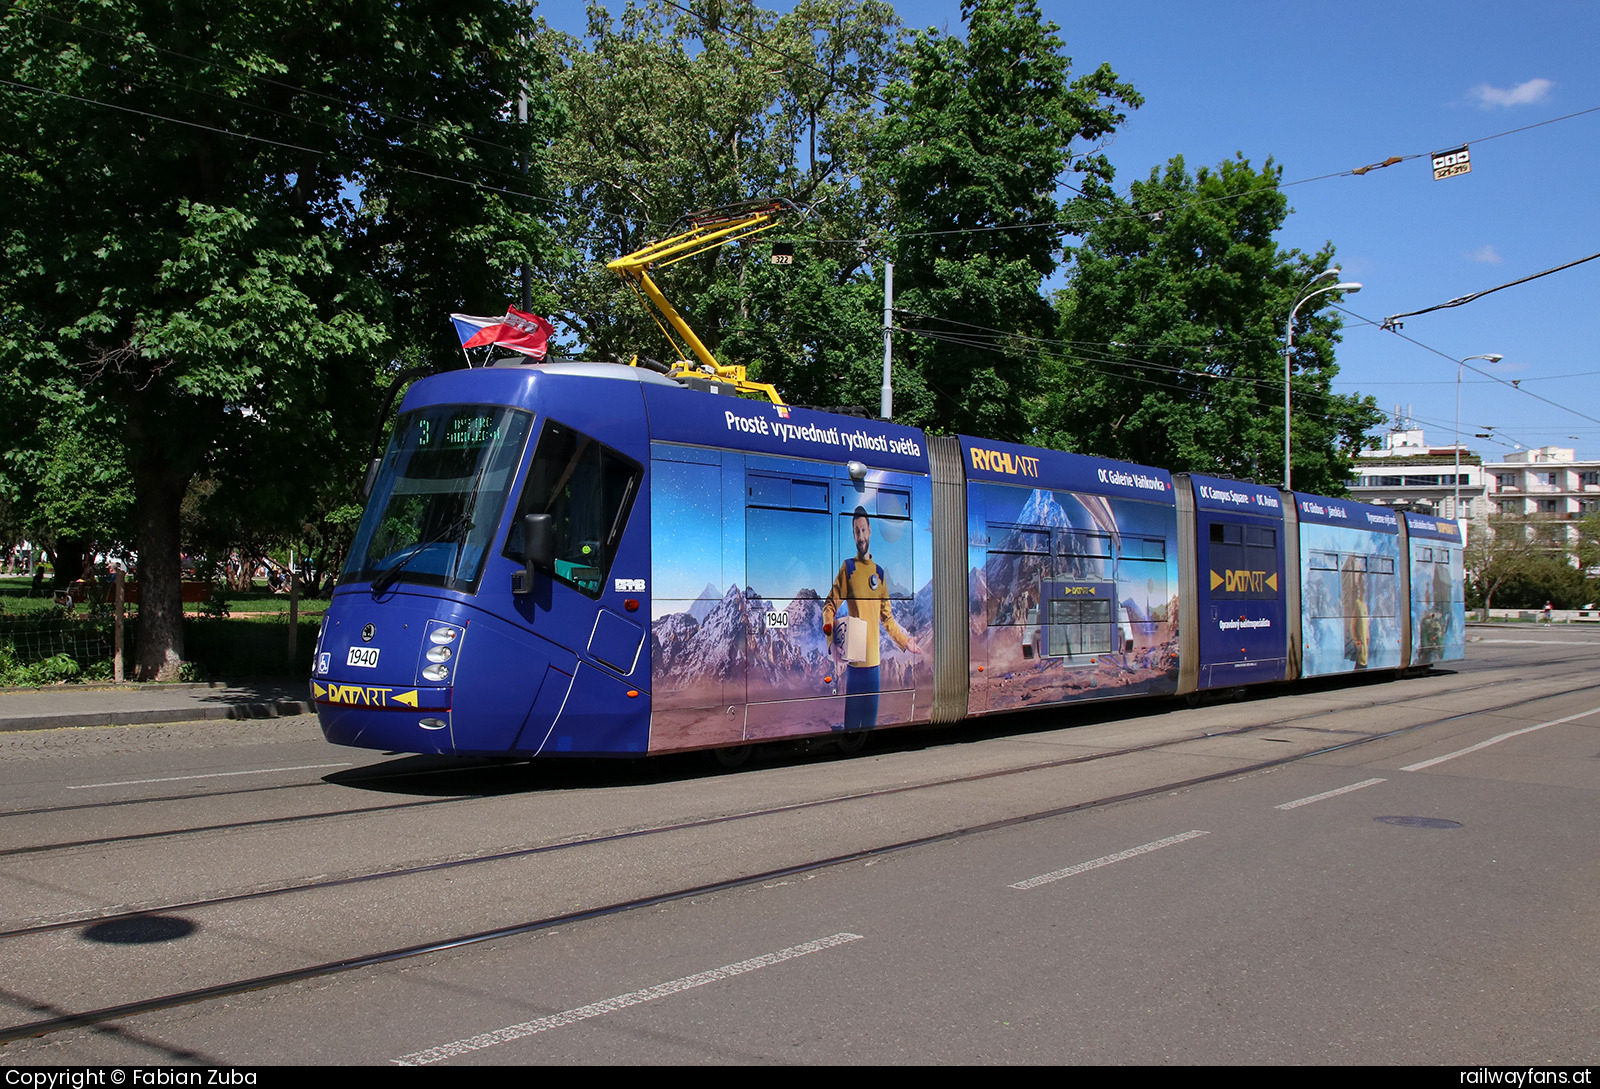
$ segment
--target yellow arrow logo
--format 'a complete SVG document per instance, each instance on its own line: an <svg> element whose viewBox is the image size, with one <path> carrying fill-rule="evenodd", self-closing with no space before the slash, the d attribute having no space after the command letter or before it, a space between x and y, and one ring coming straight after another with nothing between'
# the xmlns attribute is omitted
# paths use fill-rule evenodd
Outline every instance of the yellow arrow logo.
<svg viewBox="0 0 1600 1089"><path fill-rule="evenodd" d="M1210 589L1214 590L1224 582L1224 578L1215 571L1210 571Z"/></svg>
<svg viewBox="0 0 1600 1089"><path fill-rule="evenodd" d="M313 683L314 696L319 698L324 697L328 694L328 690L323 686L314 682Z"/></svg>
<svg viewBox="0 0 1600 1089"><path fill-rule="evenodd" d="M1275 592L1278 588L1276 571L1267 577L1266 582L1267 587Z"/></svg>
<svg viewBox="0 0 1600 1089"><path fill-rule="evenodd" d="M396 702L404 704L413 708L416 708L418 704L418 694L416 690L404 693L396 693L391 696Z"/></svg>

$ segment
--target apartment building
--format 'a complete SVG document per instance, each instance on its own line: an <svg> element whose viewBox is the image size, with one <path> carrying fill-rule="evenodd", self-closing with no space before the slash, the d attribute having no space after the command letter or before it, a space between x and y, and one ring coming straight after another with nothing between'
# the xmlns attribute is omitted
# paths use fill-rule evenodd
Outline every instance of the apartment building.
<svg viewBox="0 0 1600 1089"><path fill-rule="evenodd" d="M1380 449L1365 451L1355 461L1350 488L1352 497L1360 501L1440 517L1481 523L1490 513L1498 513L1486 503L1485 471L1480 454L1452 445L1428 447L1422 428L1397 426L1385 433ZM1455 502L1460 495L1459 513Z"/></svg>
<svg viewBox="0 0 1600 1089"><path fill-rule="evenodd" d="M1578 461L1574 449L1548 446L1517 452L1483 466L1487 487L1486 497L1491 515L1545 525L1546 529L1564 528L1568 540L1575 544L1578 537L1578 521L1600 511L1600 461Z"/></svg>
<svg viewBox="0 0 1600 1089"><path fill-rule="evenodd" d="M1504 520L1514 521L1558 547L1562 537L1572 549L1578 542L1580 520L1600 511L1600 461L1578 461L1574 449L1551 446L1514 452L1497 461L1484 462L1477 453L1451 446L1428 446L1422 429L1399 424L1385 434L1382 448L1363 452L1354 465L1350 490L1352 497L1364 502L1455 519L1459 475L1460 517L1472 524L1468 531L1493 531L1504 525Z"/></svg>

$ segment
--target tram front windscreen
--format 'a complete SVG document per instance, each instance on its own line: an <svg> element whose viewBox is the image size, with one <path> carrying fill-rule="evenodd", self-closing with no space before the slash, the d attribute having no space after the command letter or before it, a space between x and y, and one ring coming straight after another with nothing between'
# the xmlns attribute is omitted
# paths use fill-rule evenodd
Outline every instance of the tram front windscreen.
<svg viewBox="0 0 1600 1089"><path fill-rule="evenodd" d="M525 411L490 405L442 405L419 409L400 416L340 581L385 584L403 581L474 593L528 438L533 417Z"/></svg>

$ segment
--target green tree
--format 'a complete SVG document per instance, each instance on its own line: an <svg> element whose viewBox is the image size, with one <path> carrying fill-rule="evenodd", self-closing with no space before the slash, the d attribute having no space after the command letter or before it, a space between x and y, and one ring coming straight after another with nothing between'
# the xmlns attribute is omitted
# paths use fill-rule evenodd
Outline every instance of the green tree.
<svg viewBox="0 0 1600 1089"><path fill-rule="evenodd" d="M1180 470L1220 473L1267 482L1283 479L1283 329L1300 291L1332 261L1332 245L1313 255L1279 248L1275 238L1291 209L1279 187L1281 169L1269 160L1259 172L1242 158L1190 174L1180 156L1134 185L1124 201L1096 178L1084 187L1096 203L1078 205L1085 216L1068 289L1057 298L1062 353L1049 365L1045 395L1036 403L1033 421L1040 442ZM1335 497L1346 493L1349 468L1367 430L1382 419L1373 400L1331 393L1340 323L1330 293L1300 307L1294 338L1294 487Z"/></svg>
<svg viewBox="0 0 1600 1089"><path fill-rule="evenodd" d="M1538 609L1548 601L1558 608L1577 608L1591 600L1592 584L1586 581L1584 569L1575 566L1568 548L1567 523L1515 520L1492 516L1485 532L1473 534L1464 552L1468 607L1480 608L1485 619L1492 607ZM1583 540L1580 536L1579 557L1584 554Z"/></svg>
<svg viewBox="0 0 1600 1089"><path fill-rule="evenodd" d="M1040 286L1054 270L1068 217L1057 197L1064 177L1110 179L1110 165L1092 146L1108 137L1142 98L1106 65L1074 80L1055 25L1044 21L1032 0L963 0L964 39L931 30L918 34L910 50L907 78L889 87L890 107L877 136L876 167L893 179L896 230L895 263L896 308L908 312L904 322L946 338L912 337L896 379L897 416L910 423L1018 440L1028 432L1025 407L1039 390L1038 354L950 340L946 335L976 326L1026 337L1050 336L1055 320Z"/></svg>
<svg viewBox="0 0 1600 1089"><path fill-rule="evenodd" d="M804 0L781 17L744 2L701 5L695 15L673 6L630 1L616 20L600 5L591 5L589 33L581 40L550 34L546 42L562 63L554 85L570 120L548 152L553 188L563 196L562 260L544 267L543 285L561 301L557 318L594 357L627 359L634 354L663 355L669 349L648 311L604 264L672 233L679 217L691 211L752 199L786 198L810 210L751 243L719 249L661 270L656 279L709 347L782 387L792 400L839 402L839 378L876 339L877 318L863 335L866 302L874 295L860 245L823 239L857 239L881 223L886 189L865 166L876 90L898 70L901 30L892 8L878 0ZM767 262L773 237L798 242L796 266L778 270Z"/></svg>
<svg viewBox="0 0 1600 1089"><path fill-rule="evenodd" d="M1593 586L1593 581L1600 576L1600 513L1591 513L1579 520L1576 554L1580 568Z"/></svg>
<svg viewBox="0 0 1600 1089"><path fill-rule="evenodd" d="M8 449L0 453L0 492L6 495L14 534L47 551L53 561L55 586L63 586L80 577L86 561L98 551L122 551L133 538L133 485L120 435L108 421L89 412L75 412L72 405L56 405L50 414L14 420Z"/></svg>
<svg viewBox="0 0 1600 1089"><path fill-rule="evenodd" d="M0 410L10 419L86 414L120 435L133 482L142 597L138 671L145 678L173 676L182 656L179 589L179 506L197 473L304 508L329 489L332 436L369 423L375 388L392 360L449 362L458 356L445 318L450 309L495 307L510 293L512 262L549 244L521 192L538 193L539 175L519 172L551 113L523 12L499 0L460 0L446 8L350 0L314 6L259 0L221 7L182 0L51 0L7 10L0 30L0 197L9 213L0 234ZM533 94L533 126L518 125L511 103L524 79Z"/></svg>

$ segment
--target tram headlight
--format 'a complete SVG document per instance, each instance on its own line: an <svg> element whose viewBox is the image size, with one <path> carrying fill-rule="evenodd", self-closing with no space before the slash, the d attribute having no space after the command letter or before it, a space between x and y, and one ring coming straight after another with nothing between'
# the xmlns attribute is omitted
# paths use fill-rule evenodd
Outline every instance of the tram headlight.
<svg viewBox="0 0 1600 1089"><path fill-rule="evenodd" d="M426 680L438 682L446 680L449 675L449 667L441 663L435 663L424 667L421 673Z"/></svg>
<svg viewBox="0 0 1600 1089"><path fill-rule="evenodd" d="M426 657L430 662L441 663L449 660L452 655L451 649L447 646L433 646L428 649L426 653Z"/></svg>
<svg viewBox="0 0 1600 1089"><path fill-rule="evenodd" d="M429 633L429 639L436 645L450 644L460 635L460 628L453 626L442 626L434 627Z"/></svg>

